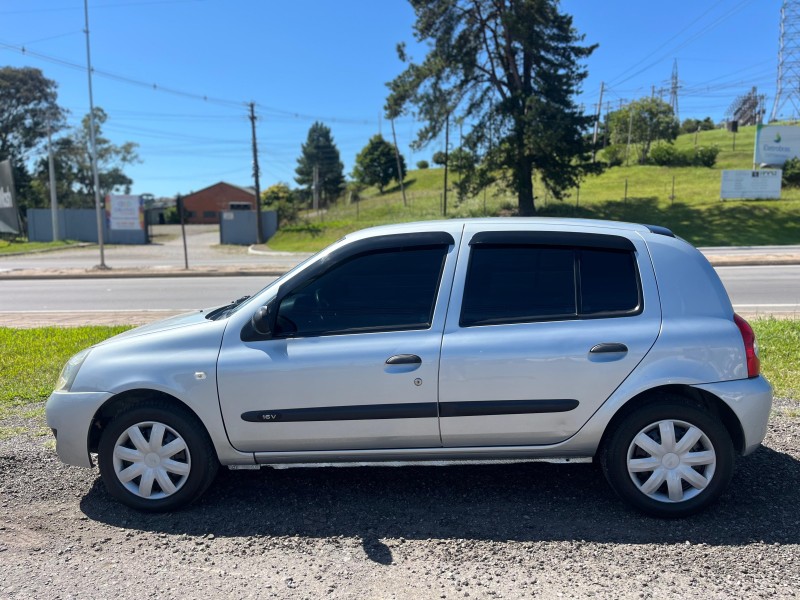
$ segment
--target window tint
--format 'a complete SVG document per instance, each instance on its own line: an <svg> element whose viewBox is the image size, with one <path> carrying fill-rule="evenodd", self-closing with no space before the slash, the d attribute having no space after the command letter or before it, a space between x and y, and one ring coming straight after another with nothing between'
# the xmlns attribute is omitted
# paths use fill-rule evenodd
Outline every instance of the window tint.
<svg viewBox="0 0 800 600"><path fill-rule="evenodd" d="M536 321L550 319L635 314L641 306L637 271L633 254L627 251L514 245L474 245L471 250L460 321L462 326Z"/></svg>
<svg viewBox="0 0 800 600"><path fill-rule="evenodd" d="M528 321L561 316L574 316L576 312L576 302L574 264L574 253L572 249L507 246L479 246L472 249L461 315L461 325L488 323Z"/></svg>
<svg viewBox="0 0 800 600"><path fill-rule="evenodd" d="M639 306L639 295L638 280L634 258L631 253L623 252L588 250L580 250L581 314L589 314L633 311Z"/></svg>
<svg viewBox="0 0 800 600"><path fill-rule="evenodd" d="M278 314L279 332L284 334L317 335L356 331L422 329L428 328L431 324L436 295L447 248L441 246L433 248L408 248L376 252L356 256L339 264L290 294L282 300Z"/></svg>

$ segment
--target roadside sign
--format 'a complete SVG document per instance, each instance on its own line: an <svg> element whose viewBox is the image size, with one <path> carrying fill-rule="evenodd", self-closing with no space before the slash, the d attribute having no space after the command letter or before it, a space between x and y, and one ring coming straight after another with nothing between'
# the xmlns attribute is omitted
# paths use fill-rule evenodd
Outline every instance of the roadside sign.
<svg viewBox="0 0 800 600"><path fill-rule="evenodd" d="M19 214L16 206L15 197L15 189L12 171L10 161L6 160L0 162L0 233L7 233L17 235L21 232Z"/></svg>
<svg viewBox="0 0 800 600"><path fill-rule="evenodd" d="M757 125L754 153L754 165L782 165L788 160L800 156L800 126L794 125Z"/></svg>
<svg viewBox="0 0 800 600"><path fill-rule="evenodd" d="M141 231L144 227L144 218L143 201L140 196L126 195L109 195L106 199L106 204L110 229L115 230L136 230Z"/></svg>
<svg viewBox="0 0 800 600"><path fill-rule="evenodd" d="M722 173L720 198L725 199L779 199L781 195L782 169L762 169L760 170L723 170Z"/></svg>

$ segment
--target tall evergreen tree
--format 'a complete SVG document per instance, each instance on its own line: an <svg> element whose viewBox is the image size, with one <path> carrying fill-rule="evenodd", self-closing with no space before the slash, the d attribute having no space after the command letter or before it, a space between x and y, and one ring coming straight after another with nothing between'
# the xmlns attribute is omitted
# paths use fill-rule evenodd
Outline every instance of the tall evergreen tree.
<svg viewBox="0 0 800 600"><path fill-rule="evenodd" d="M309 130L306 142L301 147L301 155L297 158L296 179L297 184L308 188L309 193L313 191L314 175L314 167L317 166L320 187L323 203L327 204L335 200L340 194L344 186L344 166L340 159L340 153L334 142L330 129L321 122L315 122Z"/></svg>
<svg viewBox="0 0 800 600"><path fill-rule="evenodd" d="M558 0L409 0L416 14L415 38L431 47L427 55L419 65L407 57L403 44L398 46L398 55L407 65L406 70L390 83L386 111L389 118L401 114L412 104L418 117L425 125L418 134L416 146L422 146L439 137L448 119L457 116L472 126L462 144L474 152L481 150L484 167L509 174L511 187L517 191L520 214L526 215L534 213L533 176L536 171L553 196L560 198L586 174L599 171L600 165L589 162L590 145L583 135L593 123L593 118L584 116L573 100L588 72L580 64L596 47L582 45L583 39L573 28L571 16L559 12Z"/></svg>

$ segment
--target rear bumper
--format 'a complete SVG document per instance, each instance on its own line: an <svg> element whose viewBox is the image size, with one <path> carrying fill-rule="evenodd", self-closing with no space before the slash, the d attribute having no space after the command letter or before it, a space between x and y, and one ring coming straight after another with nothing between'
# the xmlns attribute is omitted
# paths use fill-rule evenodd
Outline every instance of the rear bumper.
<svg viewBox="0 0 800 600"><path fill-rule="evenodd" d="M57 453L61 461L71 465L86 467L92 466L88 445L90 428L93 418L97 411L113 394L106 392L89 392L85 393L53 392L47 402L46 407L46 417L48 425L53 430L56 437Z"/></svg>
<svg viewBox="0 0 800 600"><path fill-rule="evenodd" d="M766 434L768 421L772 406L773 393L771 385L763 377L759 376L751 379L730 381L693 386L715 395L724 401L735 413L741 425L744 436L744 447L742 455L747 455L759 447Z"/></svg>

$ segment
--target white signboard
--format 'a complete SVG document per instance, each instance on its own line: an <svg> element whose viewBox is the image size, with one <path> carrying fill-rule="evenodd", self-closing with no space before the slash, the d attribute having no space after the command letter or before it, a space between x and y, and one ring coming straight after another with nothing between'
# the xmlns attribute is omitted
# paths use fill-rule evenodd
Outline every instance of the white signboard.
<svg viewBox="0 0 800 600"><path fill-rule="evenodd" d="M144 223L143 201L139 196L125 195L109 195L106 199L106 209L108 213L110 230L142 230Z"/></svg>
<svg viewBox="0 0 800 600"><path fill-rule="evenodd" d="M764 169L760 170L722 170L721 199L731 199L736 198L745 199L749 198L768 199L779 199L781 194L782 170L776 169Z"/></svg>
<svg viewBox="0 0 800 600"><path fill-rule="evenodd" d="M782 165L788 160L795 157L800 157L800 126L792 125L758 125L755 139L754 164Z"/></svg>

